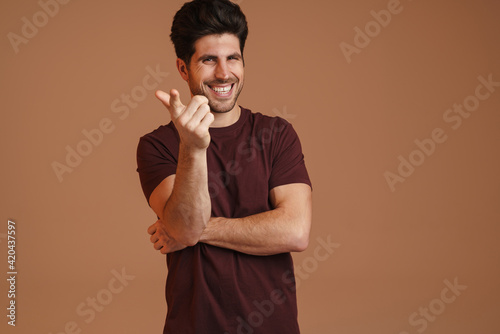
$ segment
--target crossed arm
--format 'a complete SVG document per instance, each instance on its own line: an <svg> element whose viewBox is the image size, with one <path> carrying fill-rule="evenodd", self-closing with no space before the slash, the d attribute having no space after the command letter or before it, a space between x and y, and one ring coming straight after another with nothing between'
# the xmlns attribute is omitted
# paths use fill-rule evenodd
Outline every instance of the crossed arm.
<svg viewBox="0 0 500 334"><path fill-rule="evenodd" d="M270 190L271 210L243 218L232 219L219 217L210 217L211 203L208 190L206 150L210 142L209 127L215 118L210 112L207 99L202 96L195 96L187 106L182 105L177 90L172 90L169 94L157 91L157 96L167 108L179 133L180 140L177 173L166 178L158 185L150 196L149 203L159 218L148 230L155 248L164 254L170 253L201 242L254 255L268 255L296 251L302 251L307 248L311 221L311 189L308 184L296 183L279 186Z"/></svg>
<svg viewBox="0 0 500 334"><path fill-rule="evenodd" d="M311 222L311 188L305 184L298 183L279 186L270 190L270 196L273 209L268 211L242 218L231 219L220 217L209 218L204 228L199 235L198 241L215 246L231 249L253 255L269 255L287 252L299 252L307 249ZM149 227L148 231L151 235L150 239L156 249L164 254L182 249L187 246L174 238L168 221L160 219ZM175 174L167 178L155 189L150 199L150 204L154 210L161 207L161 203L175 179Z"/></svg>
<svg viewBox="0 0 500 334"><path fill-rule="evenodd" d="M300 252L305 250L308 244L311 221L311 189L308 185L299 183L285 185L274 188L270 191L271 202L274 209L261 213L238 219L216 218L211 218L201 236L200 241L216 246L227 248L254 255L269 255L287 252Z"/></svg>

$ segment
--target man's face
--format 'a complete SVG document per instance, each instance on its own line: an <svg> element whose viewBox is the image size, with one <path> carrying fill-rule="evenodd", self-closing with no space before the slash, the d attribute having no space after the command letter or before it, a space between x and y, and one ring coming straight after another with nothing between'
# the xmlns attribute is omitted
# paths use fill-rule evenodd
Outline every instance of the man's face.
<svg viewBox="0 0 500 334"><path fill-rule="evenodd" d="M217 113L225 113L234 109L239 95L243 87L244 81L244 70L243 59L240 50L239 38L232 34L224 34L222 35L210 35L203 37L196 41L195 46L195 52L191 59L191 62L187 70L187 81L192 95L203 95L208 98L211 111Z"/></svg>

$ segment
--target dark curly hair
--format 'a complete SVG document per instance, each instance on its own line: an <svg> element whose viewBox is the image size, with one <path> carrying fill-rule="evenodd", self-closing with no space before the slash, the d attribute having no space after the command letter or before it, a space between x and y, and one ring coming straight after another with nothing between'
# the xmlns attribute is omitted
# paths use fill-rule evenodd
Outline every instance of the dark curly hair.
<svg viewBox="0 0 500 334"><path fill-rule="evenodd" d="M238 38L240 43L240 49L242 56L248 32L248 27L246 18L238 5L228 0L195 0L184 4L174 17L170 37L173 43L177 57L181 59L189 66L192 55L195 53L195 42L202 37L209 35L221 35L225 33L235 34Z"/></svg>

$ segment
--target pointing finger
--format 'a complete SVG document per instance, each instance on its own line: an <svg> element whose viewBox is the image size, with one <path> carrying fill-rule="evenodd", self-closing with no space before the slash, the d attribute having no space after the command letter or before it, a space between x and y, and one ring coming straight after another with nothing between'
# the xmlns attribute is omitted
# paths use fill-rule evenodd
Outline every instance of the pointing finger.
<svg viewBox="0 0 500 334"><path fill-rule="evenodd" d="M179 109L184 107L184 106L181 102L180 98L180 94L177 90L173 89L170 92L170 103L175 109Z"/></svg>
<svg viewBox="0 0 500 334"><path fill-rule="evenodd" d="M170 95L167 93L163 91L159 90L158 89L155 93L155 95L166 107L170 109L171 105L170 104Z"/></svg>
<svg viewBox="0 0 500 334"><path fill-rule="evenodd" d="M155 92L156 97L166 106L170 113L172 118L177 118L180 114L182 111L182 109L178 107L179 103L182 107L182 105L178 96L177 98L178 102L176 102L176 100L173 96L163 91L159 90ZM171 91L177 92L177 97L179 94L177 91L173 90Z"/></svg>

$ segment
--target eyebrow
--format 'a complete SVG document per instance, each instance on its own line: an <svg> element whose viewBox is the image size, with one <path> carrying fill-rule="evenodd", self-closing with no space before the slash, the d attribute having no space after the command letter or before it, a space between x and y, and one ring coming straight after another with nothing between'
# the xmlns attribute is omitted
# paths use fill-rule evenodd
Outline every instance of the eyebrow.
<svg viewBox="0 0 500 334"><path fill-rule="evenodd" d="M205 54L201 56L196 60L199 61L209 58L213 58L217 59L220 57L213 55L209 54ZM237 52L235 52L231 54L226 57L231 57L242 58L241 54Z"/></svg>

